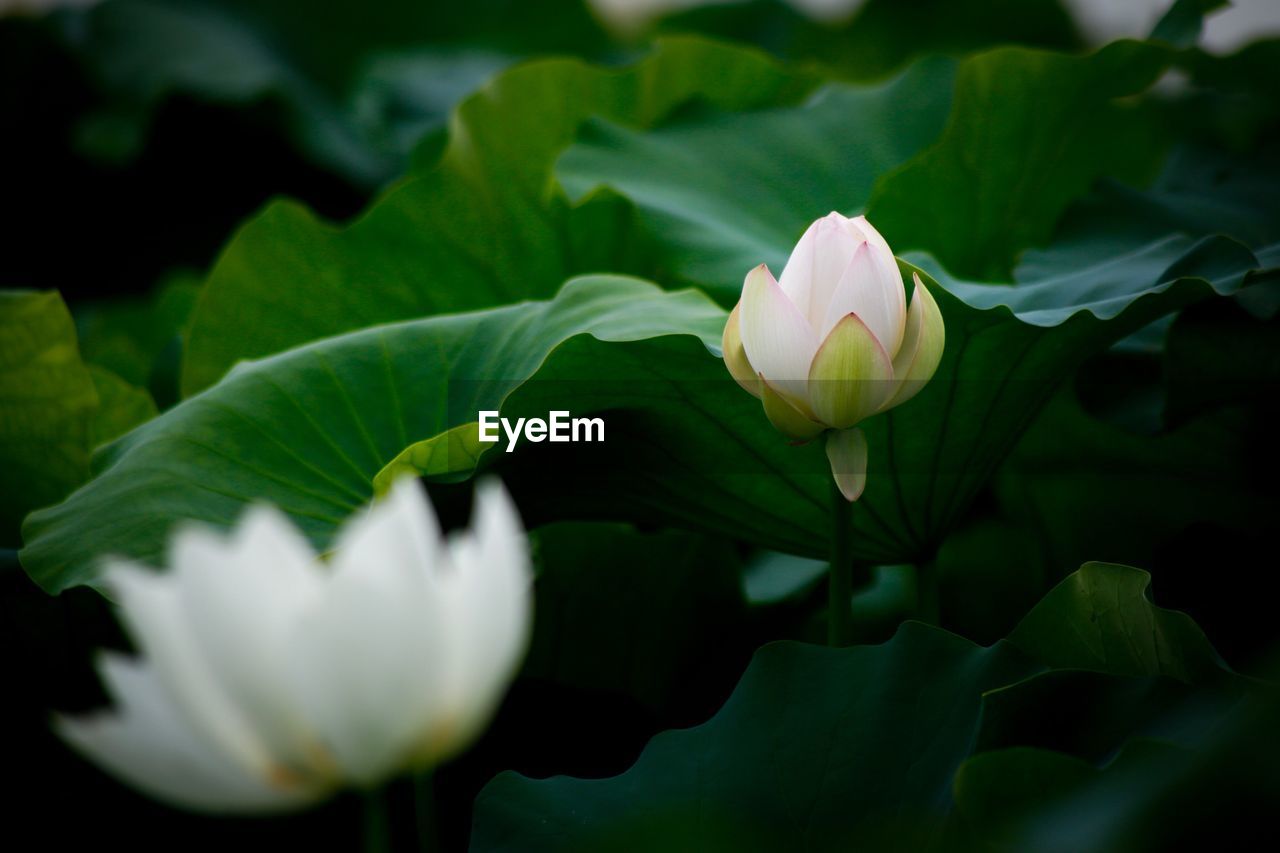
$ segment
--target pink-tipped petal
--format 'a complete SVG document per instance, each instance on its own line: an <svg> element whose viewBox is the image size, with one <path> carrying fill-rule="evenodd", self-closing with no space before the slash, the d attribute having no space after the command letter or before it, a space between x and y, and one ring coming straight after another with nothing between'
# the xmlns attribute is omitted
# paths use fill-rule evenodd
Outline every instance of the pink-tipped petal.
<svg viewBox="0 0 1280 853"><path fill-rule="evenodd" d="M905 287L901 271L893 252L884 238L868 221L865 216L860 215L846 220L846 228L858 240L867 242L871 249L873 259L878 269L887 280L886 289L893 312L900 329L904 323L907 309ZM886 347L892 354L896 354L897 348L891 348L886 341ZM896 339L900 342L902 335L900 331Z"/></svg>
<svg viewBox="0 0 1280 853"><path fill-rule="evenodd" d="M845 271L828 308L827 313L819 329L820 338L824 338L844 316L854 312L864 322L891 357L900 349L904 328L904 316L899 312L900 280L889 274L877 257L870 244L864 241L859 247Z"/></svg>
<svg viewBox="0 0 1280 853"><path fill-rule="evenodd" d="M894 394L882 405L881 410L898 406L915 396L933 376L939 366L945 346L945 326L940 310L931 293L915 273L912 302L908 313L903 343L892 367L897 387Z"/></svg>
<svg viewBox="0 0 1280 853"><path fill-rule="evenodd" d="M859 428L847 429L828 433L826 451L834 480L841 493L848 501L853 502L859 499L865 489L868 451L865 435Z"/></svg>
<svg viewBox="0 0 1280 853"><path fill-rule="evenodd" d="M761 397L758 375L747 357L741 340L739 315L740 304L735 306L728 317L722 337L723 359L729 372L738 384L758 399Z"/></svg>
<svg viewBox="0 0 1280 853"><path fill-rule="evenodd" d="M837 213L833 213L818 222L813 247L814 253L812 286L807 314L810 325L818 332L823 322L842 278L861 242L850 238L848 230L843 227L844 218Z"/></svg>
<svg viewBox="0 0 1280 853"><path fill-rule="evenodd" d="M830 427L837 429L849 428L880 409L884 402L894 391L892 359L857 314L847 314L833 329L814 357L809 376L809 397L815 418Z"/></svg>
<svg viewBox="0 0 1280 853"><path fill-rule="evenodd" d="M763 375L777 392L803 411L808 408L806 393L809 367L817 347L816 335L808 322L787 296L765 266L761 265L747 274L740 304L739 329L744 350L750 363L758 374Z"/></svg>

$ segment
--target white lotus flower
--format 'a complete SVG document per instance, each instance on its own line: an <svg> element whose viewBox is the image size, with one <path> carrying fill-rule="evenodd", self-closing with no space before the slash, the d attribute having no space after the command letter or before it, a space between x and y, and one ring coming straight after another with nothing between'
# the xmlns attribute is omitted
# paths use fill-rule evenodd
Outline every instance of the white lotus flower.
<svg viewBox="0 0 1280 853"><path fill-rule="evenodd" d="M850 432L865 418L906 402L923 388L940 363L946 337L940 309L918 275L908 310L901 272L886 240L861 216L851 219L834 212L810 225L793 251L778 281L763 263L746 274L741 299L728 318L723 337L723 356L730 373L744 388L762 400L765 413L776 429L795 440L806 441L830 429L827 448L836 482L849 500L857 499L865 481L866 443L860 432Z"/></svg>
<svg viewBox="0 0 1280 853"><path fill-rule="evenodd" d="M531 624L531 575L527 542L514 506L500 484L481 484L471 529L444 539L420 484L408 478L341 530L331 559L324 565L284 514L269 506L252 507L229 537L198 527L182 528L172 541L169 573L160 573L120 560L112 560L106 576L142 658L105 654L100 669L117 708L93 716L57 719L58 733L95 761L145 792L183 807L215 811L284 809L316 801L342 785L373 786L401 771L426 768L466 748L490 721L527 647Z"/></svg>

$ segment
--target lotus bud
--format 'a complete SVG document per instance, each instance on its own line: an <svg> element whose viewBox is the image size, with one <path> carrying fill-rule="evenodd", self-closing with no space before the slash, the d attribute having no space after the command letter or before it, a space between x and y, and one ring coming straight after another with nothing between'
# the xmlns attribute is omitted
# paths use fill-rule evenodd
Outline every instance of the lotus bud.
<svg viewBox="0 0 1280 853"><path fill-rule="evenodd" d="M200 527L181 528L171 542L170 571L161 574L120 559L109 561L107 580L142 657L103 656L100 669L115 709L55 722L61 736L98 764L145 792L173 804L202 811L268 811L304 806L345 785L375 787L397 772L423 770L467 748L491 719L527 647L531 622L531 574L527 541L514 506L500 484L481 484L471 529L445 539L419 482L407 478L341 530L330 558L322 563L287 517L267 505L251 508L228 538Z"/></svg>
<svg viewBox="0 0 1280 853"><path fill-rule="evenodd" d="M723 335L723 357L731 375L745 389L761 400L765 414L775 428L794 441L805 442L829 430L828 453L834 476L846 498L856 500L865 481L866 440L855 426L870 416L906 402L923 388L939 366L945 342L943 318L934 298L916 273L911 301L908 308L901 272L885 239L861 216L850 219L834 212L810 225L793 251L778 281L763 264L746 275L740 300L730 314Z"/></svg>

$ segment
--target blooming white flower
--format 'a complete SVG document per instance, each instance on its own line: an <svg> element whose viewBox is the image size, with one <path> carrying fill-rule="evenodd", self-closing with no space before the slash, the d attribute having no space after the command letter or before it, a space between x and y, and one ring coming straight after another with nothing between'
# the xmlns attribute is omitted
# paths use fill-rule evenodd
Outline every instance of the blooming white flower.
<svg viewBox="0 0 1280 853"><path fill-rule="evenodd" d="M730 314L723 335L723 355L729 372L744 388L762 400L765 413L776 429L801 442L833 429L827 448L836 482L849 500L858 498L865 480L866 444L860 432L849 432L863 419L903 403L919 392L938 368L946 339L941 311L917 274L909 310L900 269L886 241L862 216L847 218L834 212L810 225L793 251L778 281L763 264L747 273L739 303Z"/></svg>
<svg viewBox="0 0 1280 853"><path fill-rule="evenodd" d="M183 807L214 811L283 809L311 803L345 784L372 786L401 771L429 767L467 747L490 721L527 648L532 614L528 544L515 508L500 484L481 484L471 529L444 538L419 482L407 478L342 529L326 566L285 516L270 506L253 506L228 537L200 527L182 528L172 540L169 573L159 573L122 560L112 560L106 576L142 658L104 654L100 670L117 708L93 716L57 719L58 733L96 762L147 793Z"/></svg>

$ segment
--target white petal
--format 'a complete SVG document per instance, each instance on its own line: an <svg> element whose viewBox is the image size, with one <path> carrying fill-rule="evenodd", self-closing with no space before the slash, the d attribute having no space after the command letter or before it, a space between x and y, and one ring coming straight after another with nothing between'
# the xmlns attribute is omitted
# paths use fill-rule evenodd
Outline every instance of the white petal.
<svg viewBox="0 0 1280 853"><path fill-rule="evenodd" d="M819 342L813 329L784 292L765 266L761 265L747 274L742 294L739 328L744 349L752 366L769 381L777 392L807 410L807 378L810 364Z"/></svg>
<svg viewBox="0 0 1280 853"><path fill-rule="evenodd" d="M779 286L803 316L808 316L813 273L814 247L817 232L822 220L815 220L806 230L793 249L779 279Z"/></svg>
<svg viewBox="0 0 1280 853"><path fill-rule="evenodd" d="M374 502L364 514L348 522L340 532L335 545L334 570L339 575L349 571L401 574L415 573L419 570L434 571L441 548L441 535L438 520L420 482L412 477L403 477L397 481L383 498Z"/></svg>
<svg viewBox="0 0 1280 853"><path fill-rule="evenodd" d="M114 656L104 656L99 668L117 705L116 711L75 718L58 717L53 725L60 736L106 769L150 795L180 807L208 811L269 811L296 807L318 799L327 792L325 788L290 784L285 779L268 780L235 761L226 753L212 748L191 730L181 711L175 706L154 671L137 662Z"/></svg>
<svg viewBox="0 0 1280 853"><path fill-rule="evenodd" d="M398 588L381 586L374 578L349 573L335 578L325 596L298 620L293 638L290 684L305 704L309 728L317 733L320 744L347 776L365 785L377 784L403 767L420 740L442 723L446 710L441 657L446 654L445 619L436 596L426 591L427 579Z"/></svg>
<svg viewBox="0 0 1280 853"><path fill-rule="evenodd" d="M827 316L829 306L840 282L851 262L857 249L864 241L852 238L848 229L843 226L848 220L834 212L818 222L814 243L812 286L807 314L811 327L818 330Z"/></svg>
<svg viewBox="0 0 1280 853"><path fill-rule="evenodd" d="M287 632L302 609L319 594L323 579L313 551L286 516L271 507L257 506L250 509L225 544L202 537L185 537L175 548L175 568L181 580L182 609L212 671L247 722L269 746L276 761L301 770L315 760L315 743L306 730L298 704L285 686Z"/></svg>
<svg viewBox="0 0 1280 853"><path fill-rule="evenodd" d="M441 574L447 574L435 519L416 479L397 482L388 497L377 503L341 537L333 573L318 600L303 613L292 628L290 682L304 704L311 729L319 734L321 743L348 777L364 784L376 784L403 767L420 741L448 722L445 689L449 649L448 620L440 595Z"/></svg>
<svg viewBox="0 0 1280 853"><path fill-rule="evenodd" d="M901 284L900 274L896 280L876 259L876 255L868 242L862 242L858 248L843 275L820 327L819 336L823 341L839 321L849 314L857 314L891 358L901 345L904 329L904 316L898 313Z"/></svg>
<svg viewBox="0 0 1280 853"><path fill-rule="evenodd" d="M264 739L257 733L214 672L183 610L178 573L160 574L117 559L107 564L106 579L121 605L123 621L150 666L195 734L204 740L207 750L227 753L244 766L255 768L260 775L270 775L278 764ZM210 532L189 528L178 533L175 553L189 553L205 548L216 555L225 553L220 539Z"/></svg>
<svg viewBox="0 0 1280 853"><path fill-rule="evenodd" d="M527 539L515 506L501 484L491 480L478 486L472 530L450 542L455 574L449 580L449 613L453 622L454 684L460 727L458 748L481 730L497 708L527 649L532 627L532 571Z"/></svg>
<svg viewBox="0 0 1280 853"><path fill-rule="evenodd" d="M904 327L906 315L906 300L904 282L895 257L886 240L868 221L864 216L859 216L845 220L846 227L853 236L860 241L865 240L871 248L873 260L883 276L887 277L886 288L890 297L890 315L900 330ZM901 342L902 332L899 331L891 348L886 341L885 345L891 356L895 354Z"/></svg>

